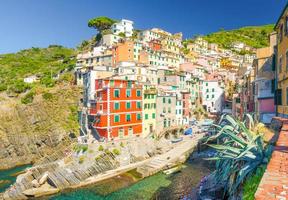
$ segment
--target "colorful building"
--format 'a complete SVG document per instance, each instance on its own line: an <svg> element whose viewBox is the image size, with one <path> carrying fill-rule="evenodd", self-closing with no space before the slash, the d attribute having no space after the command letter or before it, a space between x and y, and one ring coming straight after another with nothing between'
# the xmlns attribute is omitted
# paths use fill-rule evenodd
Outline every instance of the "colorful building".
<svg viewBox="0 0 288 200"><path fill-rule="evenodd" d="M276 78L277 82L276 100L277 108L277 115L283 117L288 118L288 5L287 3L281 14L275 26L275 29L277 33L277 40L276 67L277 65L276 70L277 74Z"/></svg>
<svg viewBox="0 0 288 200"><path fill-rule="evenodd" d="M95 118L93 126L101 137L108 140L115 139L119 139L136 136L140 136L142 132L142 85L138 84L137 82L128 80L106 79L96 79L95 82L95 104L89 108L90 110L90 115L94 115Z"/></svg>
<svg viewBox="0 0 288 200"><path fill-rule="evenodd" d="M176 93L173 93L169 94L161 94L157 95L156 104L156 135L157 135L162 131L167 128L172 126L176 126L176 101Z"/></svg>
<svg viewBox="0 0 288 200"><path fill-rule="evenodd" d="M143 114L142 118L143 120L143 127L142 136L145 137L155 133L156 127L156 101L157 91L155 86L154 85L150 85L146 84L143 87L143 98L142 102Z"/></svg>
<svg viewBox="0 0 288 200"><path fill-rule="evenodd" d="M254 83L255 87L255 115L256 119L263 123L269 124L275 115L274 97L275 85L275 79L274 68L275 70L274 61L274 47L276 44L276 33L272 33L270 37L270 46L265 48L257 49L256 53L257 57L254 62L254 72L256 76Z"/></svg>

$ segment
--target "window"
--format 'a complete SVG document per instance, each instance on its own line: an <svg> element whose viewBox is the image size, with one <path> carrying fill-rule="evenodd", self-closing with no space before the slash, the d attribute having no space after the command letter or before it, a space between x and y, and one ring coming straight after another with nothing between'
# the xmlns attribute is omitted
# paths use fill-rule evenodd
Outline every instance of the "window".
<svg viewBox="0 0 288 200"><path fill-rule="evenodd" d="M120 103L119 102L115 102L114 104L114 108L115 110L119 110L120 106Z"/></svg>
<svg viewBox="0 0 288 200"><path fill-rule="evenodd" d="M168 113L171 113L171 109L172 108L168 107Z"/></svg>
<svg viewBox="0 0 288 200"><path fill-rule="evenodd" d="M114 87L114 80L110 80L110 86L113 87Z"/></svg>
<svg viewBox="0 0 288 200"><path fill-rule="evenodd" d="M126 102L126 109L130 109L131 107L131 102Z"/></svg>
<svg viewBox="0 0 288 200"><path fill-rule="evenodd" d="M283 24L280 25L280 26L278 38L280 43L281 41L282 43L283 37Z"/></svg>
<svg viewBox="0 0 288 200"><path fill-rule="evenodd" d="M138 98L139 97L141 96L141 90L137 90L136 94Z"/></svg>
<svg viewBox="0 0 288 200"><path fill-rule="evenodd" d="M288 35L288 16L286 16L285 23L285 35Z"/></svg>
<svg viewBox="0 0 288 200"><path fill-rule="evenodd" d="M207 100L209 97L209 95L206 95Z"/></svg>
<svg viewBox="0 0 288 200"><path fill-rule="evenodd" d="M286 89L286 105L288 105L288 86Z"/></svg>
<svg viewBox="0 0 288 200"><path fill-rule="evenodd" d="M152 113L152 118L155 119L156 118L156 114L154 113Z"/></svg>
<svg viewBox="0 0 288 200"><path fill-rule="evenodd" d="M163 113L166 113L166 108L164 107L163 109Z"/></svg>
<svg viewBox="0 0 288 200"><path fill-rule="evenodd" d="M141 120L141 113L137 113L137 120Z"/></svg>
<svg viewBox="0 0 288 200"><path fill-rule="evenodd" d="M131 91L132 90L128 89L126 91L126 97L131 97Z"/></svg>
<svg viewBox="0 0 288 200"><path fill-rule="evenodd" d="M282 71L282 56L280 56L279 61L279 66L278 64L280 74Z"/></svg>
<svg viewBox="0 0 288 200"><path fill-rule="evenodd" d="M145 114L145 120L148 120L149 117L148 114Z"/></svg>
<svg viewBox="0 0 288 200"><path fill-rule="evenodd" d="M114 96L115 98L119 98L120 94L119 96L120 92L119 89L114 89Z"/></svg>
<svg viewBox="0 0 288 200"><path fill-rule="evenodd" d="M132 84L132 81L128 80L128 88L131 88Z"/></svg>
<svg viewBox="0 0 288 200"><path fill-rule="evenodd" d="M168 102L170 105L171 103L171 99L169 97Z"/></svg>
<svg viewBox="0 0 288 200"><path fill-rule="evenodd" d="M166 121L168 120L164 119L164 128L167 126L166 122L167 123Z"/></svg>
<svg viewBox="0 0 288 200"><path fill-rule="evenodd" d="M213 93L212 98L214 98L214 94Z"/></svg>
<svg viewBox="0 0 288 200"><path fill-rule="evenodd" d="M114 122L119 122L120 120L120 116L118 115L114 115Z"/></svg>
<svg viewBox="0 0 288 200"><path fill-rule="evenodd" d="M282 105L282 89L277 89L275 92L275 104L278 105Z"/></svg>
<svg viewBox="0 0 288 200"><path fill-rule="evenodd" d="M126 120L127 122L131 121L131 114L126 114Z"/></svg>
<svg viewBox="0 0 288 200"><path fill-rule="evenodd" d="M140 110L141 106L141 102L137 102L137 108L139 108Z"/></svg>
<svg viewBox="0 0 288 200"><path fill-rule="evenodd" d="M166 99L165 101L165 97L163 97L163 103L165 103Z"/></svg>
<svg viewBox="0 0 288 200"><path fill-rule="evenodd" d="M286 52L286 71L288 71L288 49Z"/></svg>
<svg viewBox="0 0 288 200"><path fill-rule="evenodd" d="M209 92L209 89L206 89L206 92Z"/></svg>
<svg viewBox="0 0 288 200"><path fill-rule="evenodd" d="M206 83L206 86L208 86L208 83Z"/></svg>
<svg viewBox="0 0 288 200"><path fill-rule="evenodd" d="M212 88L212 92L215 92L215 90L216 89Z"/></svg>

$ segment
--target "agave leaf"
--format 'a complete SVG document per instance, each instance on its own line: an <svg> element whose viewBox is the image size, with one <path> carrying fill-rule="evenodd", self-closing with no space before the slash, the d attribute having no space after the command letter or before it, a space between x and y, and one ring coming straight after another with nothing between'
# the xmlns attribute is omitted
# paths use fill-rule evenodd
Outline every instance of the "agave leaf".
<svg viewBox="0 0 288 200"><path fill-rule="evenodd" d="M217 145L211 144L207 145L215 149L220 150L227 150L237 154L240 154L241 152L241 150L237 148L231 146L219 145L215 144Z"/></svg>
<svg viewBox="0 0 288 200"><path fill-rule="evenodd" d="M252 149L258 146L254 145L256 144L252 144L248 145L248 146L236 159L243 157L245 154L249 154L249 152L253 155L250 151Z"/></svg>

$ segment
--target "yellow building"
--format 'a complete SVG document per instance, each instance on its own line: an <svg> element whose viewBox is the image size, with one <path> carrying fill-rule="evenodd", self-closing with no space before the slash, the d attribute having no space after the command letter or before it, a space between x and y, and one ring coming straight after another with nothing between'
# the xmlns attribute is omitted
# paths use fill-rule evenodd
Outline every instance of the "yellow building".
<svg viewBox="0 0 288 200"><path fill-rule="evenodd" d="M277 53L276 58L277 86L276 96L277 112L278 116L283 117L288 117L288 3L287 3L278 20L275 26L275 29L277 33Z"/></svg>
<svg viewBox="0 0 288 200"><path fill-rule="evenodd" d="M144 85L143 90L144 88L143 95L143 114L143 125L142 136L145 137L146 137L154 133L155 132L156 124L156 97L157 91L154 85Z"/></svg>

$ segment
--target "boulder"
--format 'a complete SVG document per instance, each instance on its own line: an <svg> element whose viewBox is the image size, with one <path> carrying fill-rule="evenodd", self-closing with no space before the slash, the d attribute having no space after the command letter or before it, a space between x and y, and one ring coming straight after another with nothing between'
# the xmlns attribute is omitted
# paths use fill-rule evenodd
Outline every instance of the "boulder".
<svg viewBox="0 0 288 200"><path fill-rule="evenodd" d="M45 172L41 178L39 180L39 184L42 185L47 181L48 176L48 172Z"/></svg>
<svg viewBox="0 0 288 200"><path fill-rule="evenodd" d="M40 187L40 186L39 182L35 179L33 180L31 181L33 182L31 182L34 188L36 188Z"/></svg>

